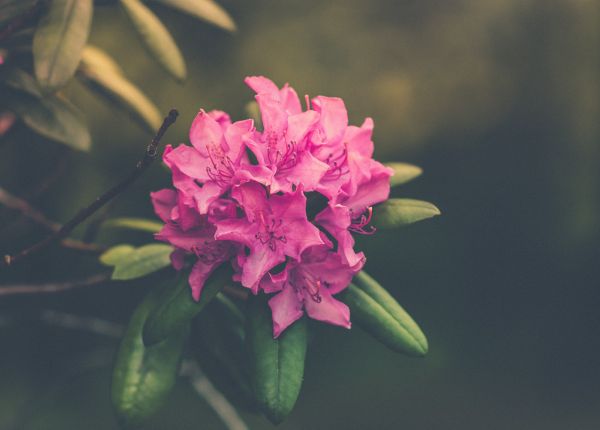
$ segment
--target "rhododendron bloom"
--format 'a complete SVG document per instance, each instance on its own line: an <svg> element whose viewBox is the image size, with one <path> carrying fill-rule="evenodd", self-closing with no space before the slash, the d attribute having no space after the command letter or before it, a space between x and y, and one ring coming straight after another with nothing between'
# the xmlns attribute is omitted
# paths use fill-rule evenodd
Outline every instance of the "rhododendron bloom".
<svg viewBox="0 0 600 430"><path fill-rule="evenodd" d="M346 107L340 98L319 96L307 101L304 111L296 92L287 84L281 89L265 77L249 77L244 81L255 91L264 129L256 130L251 119L233 122L223 111L199 112L192 124L189 136L191 145L168 146L162 157L171 171L174 190L162 190L152 194L154 210L166 224L155 237L174 246L172 261L175 268L182 271L192 259L189 277L193 298L198 301L206 280L220 264L231 264L234 269L234 279L254 294L271 294L269 303L273 319L273 333L276 338L291 324L304 314L314 319L350 329L350 314L347 306L333 297L348 286L352 278L365 265L365 255L355 250L354 234L372 234L375 230L370 224L373 207L388 198L392 171L373 159L372 120L368 117L360 127L349 125Z"/></svg>
<svg viewBox="0 0 600 430"><path fill-rule="evenodd" d="M303 253L300 260L293 260L287 263L286 267L282 273L265 280L263 288L266 292L281 291L269 300L273 318L273 331L274 337L278 337L287 327L302 316L304 309L311 318L347 328L351 326L349 309L345 304L332 297L347 287L356 271L341 262L340 257L326 248L314 246Z"/></svg>

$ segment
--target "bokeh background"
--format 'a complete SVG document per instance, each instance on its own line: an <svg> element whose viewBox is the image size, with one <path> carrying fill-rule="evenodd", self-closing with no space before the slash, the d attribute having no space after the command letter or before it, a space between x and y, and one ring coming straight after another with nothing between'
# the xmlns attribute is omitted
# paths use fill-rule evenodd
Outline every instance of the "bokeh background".
<svg viewBox="0 0 600 430"><path fill-rule="evenodd" d="M146 54L123 15L109 5L95 13L91 41L108 50L164 111L176 106L182 115L165 140L174 143L185 141L189 125L198 108L223 109L240 119L252 94L241 81L248 74L265 74L280 84L288 81L301 93L343 96L354 124L371 115L375 121L376 157L383 161L403 160L423 166L425 174L416 181L393 192L397 195L433 201L444 215L398 231L362 238L359 243L368 256L367 270L384 284L418 321L430 340L430 353L425 359L411 359L392 353L360 331L318 326L310 345L304 387L294 413L278 428L311 430L340 429L600 429L600 199L599 4L593 0L328 0L221 0L236 20L239 30L232 35L152 4L174 35L188 61L189 77L183 85L172 81ZM120 284L51 296L0 299L0 429L116 429L108 395L114 339L48 325L35 318L44 310L57 310L124 323L150 281ZM33 199L52 219L65 220L134 165L150 136L120 111L109 108L76 82L67 91L84 111L93 132L94 146L90 154L70 153L26 133L1 146L0 177L2 186L25 196L44 177L63 164L61 176L49 190ZM148 429L224 429L213 412L182 379L169 403ZM95 261L65 251L39 257L3 276L2 282L74 278L97 268ZM168 185L169 175L157 165L111 207L112 215L152 216L147 192ZM39 238L43 232L1 209L0 244L3 253ZM107 241L143 242L148 237L122 232L102 237ZM273 428L263 417L242 414L252 430Z"/></svg>

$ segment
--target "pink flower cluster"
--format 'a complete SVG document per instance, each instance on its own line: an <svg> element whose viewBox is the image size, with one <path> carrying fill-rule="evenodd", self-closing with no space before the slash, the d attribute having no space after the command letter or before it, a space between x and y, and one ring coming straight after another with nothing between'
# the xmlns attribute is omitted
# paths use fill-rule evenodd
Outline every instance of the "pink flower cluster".
<svg viewBox="0 0 600 430"><path fill-rule="evenodd" d="M355 251L352 233L370 233L375 230L369 225L373 205L388 199L392 171L373 159L372 120L368 117L360 127L349 125L345 103L339 98L319 96L311 100L306 96L306 111L302 107L295 90L287 85L280 89L266 77L247 77L245 83L255 91L264 129L257 131L251 119L232 122L227 114L221 111L199 112L190 129L191 146L183 144L165 149L163 160L171 170L174 189L164 189L151 194L155 212L166 224L156 237L173 245L172 263L177 270L183 268L185 255L196 256L189 280L194 299L199 300L204 283L214 269L224 263L231 263L235 271L234 279L257 295L260 291L275 295L268 301L272 311L274 337L278 336L305 312L312 318L343 327L350 328L349 307L332 297L346 288L353 277L364 265L365 255Z"/></svg>

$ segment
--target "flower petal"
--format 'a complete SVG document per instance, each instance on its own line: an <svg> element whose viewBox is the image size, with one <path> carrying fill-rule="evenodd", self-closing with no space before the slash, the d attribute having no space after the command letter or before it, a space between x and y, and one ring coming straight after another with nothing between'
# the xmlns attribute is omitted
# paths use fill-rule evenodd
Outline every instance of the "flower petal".
<svg viewBox="0 0 600 430"><path fill-rule="evenodd" d="M322 288L319 293L321 299L319 303L313 300L309 295L305 294L304 308L309 316L313 319L350 329L351 326L350 319L350 311L348 306L334 298L326 288Z"/></svg>
<svg viewBox="0 0 600 430"><path fill-rule="evenodd" d="M223 136L223 132L220 124L203 110L201 110L194 119L190 129L189 136L190 141L195 148L199 151L201 155L207 158L209 157L208 147L213 146L220 146Z"/></svg>
<svg viewBox="0 0 600 430"><path fill-rule="evenodd" d="M208 264L198 259L193 266L188 279L189 284L192 292L192 296L195 301L198 301L200 298L202 290L206 281L210 275L223 261L218 261Z"/></svg>
<svg viewBox="0 0 600 430"><path fill-rule="evenodd" d="M272 311L273 325L273 335L275 339L289 326L303 315L302 306L302 302L299 300L294 288L288 285L284 289L269 300L269 305Z"/></svg>
<svg viewBox="0 0 600 430"><path fill-rule="evenodd" d="M172 209L176 206L177 202L177 194L175 190L169 189L163 189L158 191L150 193L152 203L154 210L156 214L163 222L167 222L171 220L170 218Z"/></svg>
<svg viewBox="0 0 600 430"><path fill-rule="evenodd" d="M325 134L325 137L329 144L333 144L342 140L348 123L348 117L345 105L342 99L335 97L318 96L318 97L313 98L312 102L315 110L320 113L320 124Z"/></svg>
<svg viewBox="0 0 600 430"><path fill-rule="evenodd" d="M248 87L249 87L253 90L258 94L263 93L278 94L279 90L276 84L275 84L269 79L263 76L249 76L244 79L244 81Z"/></svg>

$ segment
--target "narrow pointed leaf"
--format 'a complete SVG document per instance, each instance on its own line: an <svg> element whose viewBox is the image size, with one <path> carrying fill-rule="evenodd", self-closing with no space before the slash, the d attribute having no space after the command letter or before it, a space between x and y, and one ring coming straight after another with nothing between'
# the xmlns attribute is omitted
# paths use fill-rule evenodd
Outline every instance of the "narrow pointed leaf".
<svg viewBox="0 0 600 430"><path fill-rule="evenodd" d="M418 200L401 198L392 198L375 207L373 214L373 225L378 228L385 229L390 229L413 223L440 215L440 210L435 206L428 202Z"/></svg>
<svg viewBox="0 0 600 430"><path fill-rule="evenodd" d="M115 266L121 262L125 258L135 251L135 249L133 246L126 244L122 244L111 248L104 252L99 258L100 262L105 265L110 266Z"/></svg>
<svg viewBox="0 0 600 430"><path fill-rule="evenodd" d="M187 275L183 276L176 286L169 293L158 308L150 316L144 328L144 342L148 345L156 344L180 329L184 326L188 326L193 318L205 307L226 284L231 283L232 271L230 265L224 264L217 269L209 278L205 284L198 302L194 301L192 297Z"/></svg>
<svg viewBox="0 0 600 430"><path fill-rule="evenodd" d="M3 100L20 118L26 126L38 134L46 138L66 145L77 150L88 151L91 146L91 137L85 124L73 106L64 99L54 96L38 99L28 94L16 92L10 92L6 90L3 95L5 99Z"/></svg>
<svg viewBox="0 0 600 430"><path fill-rule="evenodd" d="M41 19L34 35L33 46L34 65L36 78L44 90L50 92L64 86L74 74L79 63L82 51L86 43L90 29L93 10L93 0L54 0L49 3L47 12Z"/></svg>
<svg viewBox="0 0 600 430"><path fill-rule="evenodd" d="M42 98L43 96L40 88L38 84L32 76L26 72L20 69L12 67L2 67L0 70L0 83L8 87L27 94L35 98Z"/></svg>
<svg viewBox="0 0 600 430"><path fill-rule="evenodd" d="M162 229L163 224L150 219L136 218L125 217L121 218L114 218L108 220L103 223L103 227L108 228L120 228L144 231L151 233L156 233Z"/></svg>
<svg viewBox="0 0 600 430"><path fill-rule="evenodd" d="M186 76L186 66L183 57L172 36L162 23L151 10L138 0L121 0L121 4L134 26L145 46L161 66L177 79L182 81Z"/></svg>
<svg viewBox="0 0 600 430"><path fill-rule="evenodd" d="M350 308L352 322L365 330L392 350L414 356L424 356L428 350L428 341L419 327L410 316L386 290L362 270L354 279L354 283L349 286L340 297Z"/></svg>
<svg viewBox="0 0 600 430"><path fill-rule="evenodd" d="M390 185L393 187L409 182L418 177L422 174L422 169L419 167L411 164L399 162L394 162L390 163L386 163L386 166L392 168L394 171L394 175L390 179Z"/></svg>
<svg viewBox="0 0 600 430"><path fill-rule="evenodd" d="M250 296L248 311L248 319L246 325L246 337L247 349L250 355L250 377L255 398L260 408L270 421L277 424L283 421L293 409L301 388L304 371L304 366L307 343L307 330L305 317L292 324L277 340L273 338L271 313L264 296Z"/></svg>
<svg viewBox="0 0 600 430"><path fill-rule="evenodd" d="M229 31L236 31L236 26L230 15L218 4L214 1L210 0L154 0L163 4L222 28Z"/></svg>
<svg viewBox="0 0 600 430"><path fill-rule="evenodd" d="M124 108L142 125L151 132L155 131L160 125L162 120L160 112L154 103L137 87L123 76L117 64L101 50L87 46L84 51L79 69L79 75L90 88L109 100Z"/></svg>
<svg viewBox="0 0 600 430"><path fill-rule="evenodd" d="M121 245L118 254L121 258L115 259L109 252L117 253L114 248L108 251L104 255L104 263L116 266L112 275L112 280L128 280L142 277L171 265L170 256L173 248L168 245L162 244L149 244L129 251Z"/></svg>
<svg viewBox="0 0 600 430"><path fill-rule="evenodd" d="M159 291L153 291L144 300L134 312L118 351L114 367L111 391L112 403L120 423L125 427L136 427L149 419L165 402L175 383L180 363L184 345L188 332L188 327L183 328L164 341L151 347L144 346L142 335L143 326L149 314L159 302L160 296Z"/></svg>

